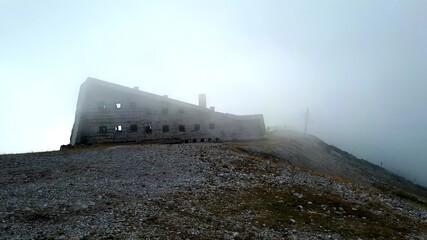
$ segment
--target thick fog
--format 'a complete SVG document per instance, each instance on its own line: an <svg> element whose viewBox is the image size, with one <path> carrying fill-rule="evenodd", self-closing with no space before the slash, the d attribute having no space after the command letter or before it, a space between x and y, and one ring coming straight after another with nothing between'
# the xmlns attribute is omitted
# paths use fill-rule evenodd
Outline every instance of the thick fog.
<svg viewBox="0 0 427 240"><path fill-rule="evenodd" d="M18 1L6 0L0 2L0 148L0 153L10 153L52 150L69 141L80 84L89 76L154 93L196 104L198 93L207 93L208 106L215 106L217 111L239 114L263 113L267 125L303 130L305 110L310 109L308 132L359 157L369 160L420 184L427 185L427 107L427 1L373 0L334 1L153 1Z"/></svg>

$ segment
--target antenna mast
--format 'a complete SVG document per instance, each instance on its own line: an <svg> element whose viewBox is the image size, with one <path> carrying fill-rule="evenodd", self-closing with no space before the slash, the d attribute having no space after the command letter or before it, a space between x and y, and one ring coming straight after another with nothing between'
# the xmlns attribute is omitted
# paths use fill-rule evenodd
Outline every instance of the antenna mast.
<svg viewBox="0 0 427 240"><path fill-rule="evenodd" d="M307 108L305 115L305 124L304 133L306 133L307 129L308 122L309 116L309 108Z"/></svg>

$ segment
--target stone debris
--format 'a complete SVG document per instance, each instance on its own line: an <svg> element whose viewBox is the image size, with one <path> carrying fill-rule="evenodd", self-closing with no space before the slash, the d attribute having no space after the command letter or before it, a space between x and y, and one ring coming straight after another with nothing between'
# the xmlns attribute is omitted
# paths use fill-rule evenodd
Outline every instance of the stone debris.
<svg viewBox="0 0 427 240"><path fill-rule="evenodd" d="M122 145L111 147L95 147L59 152L11 155L0 155L0 200L0 239L157 239L309 239L348 239L336 229L331 229L328 224L343 221L348 218L368 225L369 218L387 218L392 212L401 225L410 220L414 228L408 232L399 232L399 238L421 239L425 234L415 227L426 223L427 213L411 204L368 186L349 181L345 182L334 181L328 177L296 169L287 163L253 155L235 149L234 144L220 143L198 143L173 145ZM264 215L278 216L277 222L270 222ZM322 199L337 199L333 204ZM315 219L328 219L320 223ZM357 231L348 226L348 231Z"/></svg>

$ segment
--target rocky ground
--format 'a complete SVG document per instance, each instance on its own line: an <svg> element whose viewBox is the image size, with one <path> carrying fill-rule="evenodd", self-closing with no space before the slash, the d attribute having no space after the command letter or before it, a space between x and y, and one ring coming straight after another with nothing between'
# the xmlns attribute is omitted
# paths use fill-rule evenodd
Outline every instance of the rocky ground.
<svg viewBox="0 0 427 240"><path fill-rule="evenodd" d="M342 177L302 168L280 157L257 154L258 150L245 143L194 143L167 145L127 145L90 147L54 152L8 155L0 155L0 239L7 239L427 239L427 214L425 201L419 199L399 197L383 189Z"/></svg>

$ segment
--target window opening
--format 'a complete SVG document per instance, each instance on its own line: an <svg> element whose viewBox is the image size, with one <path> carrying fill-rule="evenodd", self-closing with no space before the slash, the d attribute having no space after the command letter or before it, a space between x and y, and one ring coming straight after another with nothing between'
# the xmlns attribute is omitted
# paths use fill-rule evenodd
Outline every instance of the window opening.
<svg viewBox="0 0 427 240"><path fill-rule="evenodd" d="M193 139L193 143L196 143L197 141L197 139Z"/></svg>
<svg viewBox="0 0 427 240"><path fill-rule="evenodd" d="M119 109L122 107L121 103L116 103L116 108Z"/></svg>
<svg viewBox="0 0 427 240"><path fill-rule="evenodd" d="M106 132L107 134L107 127L105 126L100 126L99 129L99 133L105 134Z"/></svg>
<svg viewBox="0 0 427 240"><path fill-rule="evenodd" d="M185 125L179 125L179 132L185 132Z"/></svg>
<svg viewBox="0 0 427 240"><path fill-rule="evenodd" d="M145 133L150 134L152 133L152 127L150 126L145 126Z"/></svg>
<svg viewBox="0 0 427 240"><path fill-rule="evenodd" d="M106 109L106 105L105 102L101 101L103 102L98 102L98 108L102 110Z"/></svg>
<svg viewBox="0 0 427 240"><path fill-rule="evenodd" d="M169 132L169 126L167 125L163 125L163 129L162 127L163 132Z"/></svg>
<svg viewBox="0 0 427 240"><path fill-rule="evenodd" d="M81 144L85 144L84 145L88 144L88 136L81 136L80 140Z"/></svg>
<svg viewBox="0 0 427 240"><path fill-rule="evenodd" d="M133 132L137 132L137 126L138 125L134 124L130 126L130 131Z"/></svg>
<svg viewBox="0 0 427 240"><path fill-rule="evenodd" d="M122 126L121 125L117 125L116 127L115 125L115 132L121 132L122 130Z"/></svg>

